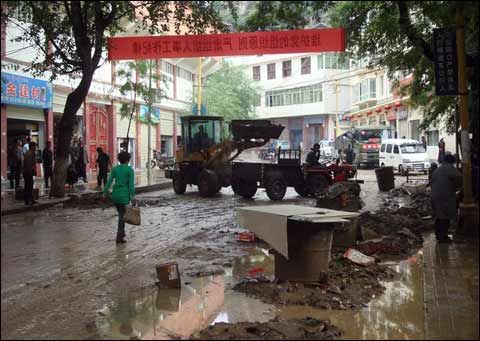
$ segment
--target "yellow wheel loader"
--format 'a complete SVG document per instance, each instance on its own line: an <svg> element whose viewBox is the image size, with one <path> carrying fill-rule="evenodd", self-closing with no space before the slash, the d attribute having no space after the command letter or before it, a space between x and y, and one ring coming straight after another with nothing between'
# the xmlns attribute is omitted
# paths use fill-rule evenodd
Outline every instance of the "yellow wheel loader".
<svg viewBox="0 0 480 341"><path fill-rule="evenodd" d="M231 186L232 168L231 161L235 158L245 149L264 146L270 139L277 139L285 128L280 125L274 125L268 120L233 120L230 125L230 138L223 139L223 117L215 116L185 116L181 118L182 136L182 142L176 153L175 164L174 168L165 170L165 176L172 179L175 193L184 195L187 185L197 185L201 197L210 197L216 194L223 187Z"/></svg>

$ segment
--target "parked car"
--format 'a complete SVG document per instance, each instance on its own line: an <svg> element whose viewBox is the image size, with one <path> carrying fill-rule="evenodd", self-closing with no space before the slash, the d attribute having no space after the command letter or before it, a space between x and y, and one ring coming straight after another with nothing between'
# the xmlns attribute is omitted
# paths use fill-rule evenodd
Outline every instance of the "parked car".
<svg viewBox="0 0 480 341"><path fill-rule="evenodd" d="M382 141L379 154L380 165L381 167L390 166L399 171L401 175L405 175L411 171L419 171L427 174L428 170L430 167L430 161L428 155L420 141L408 139L387 139Z"/></svg>

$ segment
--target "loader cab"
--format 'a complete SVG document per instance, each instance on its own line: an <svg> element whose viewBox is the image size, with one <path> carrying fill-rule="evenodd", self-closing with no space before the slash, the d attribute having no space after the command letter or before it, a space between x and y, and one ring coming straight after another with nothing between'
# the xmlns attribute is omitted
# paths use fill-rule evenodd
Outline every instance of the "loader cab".
<svg viewBox="0 0 480 341"><path fill-rule="evenodd" d="M184 154L189 155L195 152L199 152L203 150L206 150L212 146L221 143L223 140L222 131L223 117L217 116L181 116L182 138L182 143Z"/></svg>

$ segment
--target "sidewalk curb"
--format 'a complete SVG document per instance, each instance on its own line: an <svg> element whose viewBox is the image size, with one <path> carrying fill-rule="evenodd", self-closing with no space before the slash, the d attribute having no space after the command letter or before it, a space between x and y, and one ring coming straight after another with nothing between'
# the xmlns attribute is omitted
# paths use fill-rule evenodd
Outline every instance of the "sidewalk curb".
<svg viewBox="0 0 480 341"><path fill-rule="evenodd" d="M41 203L37 205L9 209L5 210L1 209L1 216L11 215L14 214L33 211L37 211L52 207L62 203L69 200L70 196L64 198L60 198L53 202ZM137 187L135 190L136 194L150 192L172 188L172 182L164 182L157 184ZM93 192L82 193L76 194L81 196L85 195L91 195Z"/></svg>
<svg viewBox="0 0 480 341"><path fill-rule="evenodd" d="M33 211L37 211L52 207L62 203L70 199L71 198L67 197L65 198L59 198L53 202L41 203L37 205L32 206L28 206L16 208L5 210L1 210L1 216L11 215L14 214Z"/></svg>

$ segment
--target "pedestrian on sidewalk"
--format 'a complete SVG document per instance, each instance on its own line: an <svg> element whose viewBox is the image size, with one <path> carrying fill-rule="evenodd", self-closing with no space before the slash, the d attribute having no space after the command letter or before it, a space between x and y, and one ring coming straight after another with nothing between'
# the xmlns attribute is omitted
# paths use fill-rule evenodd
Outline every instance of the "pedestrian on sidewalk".
<svg viewBox="0 0 480 341"><path fill-rule="evenodd" d="M11 146L9 150L8 159L8 164L10 168L10 189L18 188L20 184L20 174L22 173L23 153L22 144L21 140L16 139Z"/></svg>
<svg viewBox="0 0 480 341"><path fill-rule="evenodd" d="M442 164L444 160L446 154L444 138L441 138L438 144L439 151L438 154L438 160L439 164Z"/></svg>
<svg viewBox="0 0 480 341"><path fill-rule="evenodd" d="M53 169L53 153L51 149L51 143L52 142L48 141L42 153L42 161L44 173L45 187L49 189L49 181L52 177Z"/></svg>
<svg viewBox="0 0 480 341"><path fill-rule="evenodd" d="M82 139L79 139L78 148L78 158L76 163L76 167L77 173L79 178L83 179L84 183L87 183L87 176L86 171L89 159L88 158L87 150L83 144Z"/></svg>
<svg viewBox="0 0 480 341"><path fill-rule="evenodd" d="M118 154L118 161L121 163L113 168L103 192L105 199L108 195L108 191L114 180L115 180L111 196L111 199L115 205L119 214L118 227L116 241L116 243L125 243L125 224L124 220L125 208L133 198L135 193L135 180L133 167L129 166L130 154L123 151Z"/></svg>
<svg viewBox="0 0 480 341"><path fill-rule="evenodd" d="M32 205L36 203L33 199L33 188L34 182L33 178L36 173L36 143L31 141L29 145L29 149L24 156L23 170L24 184L24 197L25 205Z"/></svg>
<svg viewBox="0 0 480 341"><path fill-rule="evenodd" d="M29 149L29 145L31 141L31 140L29 136L26 136L24 140L22 141L23 145L23 152L24 156L28 151Z"/></svg>
<svg viewBox="0 0 480 341"><path fill-rule="evenodd" d="M439 243L447 243L452 241L448 236L448 230L451 222L457 220L457 212L456 191L460 184L460 175L454 167L455 157L450 154L446 154L443 163L433 172L431 182L431 198L432 208L436 219L435 222L435 234Z"/></svg>
<svg viewBox="0 0 480 341"><path fill-rule="evenodd" d="M105 186L107 181L109 169L113 168L112 167L111 161L109 155L103 151L101 147L98 147L97 150L98 156L96 162L97 174L98 172L97 181L97 188L100 189L103 182L103 186Z"/></svg>

